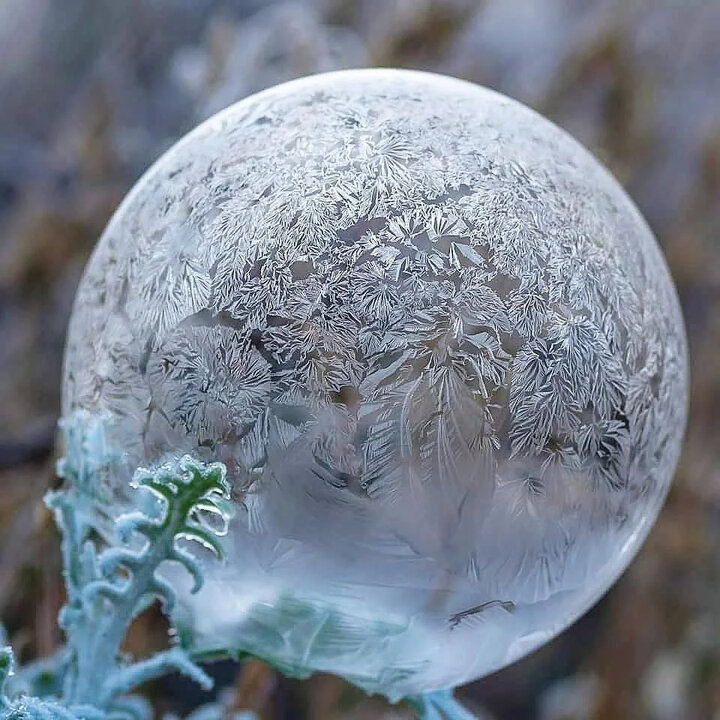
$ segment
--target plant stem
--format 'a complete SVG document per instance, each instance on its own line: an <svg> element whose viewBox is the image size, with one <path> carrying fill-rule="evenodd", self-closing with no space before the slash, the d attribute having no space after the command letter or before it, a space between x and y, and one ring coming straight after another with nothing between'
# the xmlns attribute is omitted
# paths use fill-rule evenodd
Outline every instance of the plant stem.
<svg viewBox="0 0 720 720"><path fill-rule="evenodd" d="M417 713L419 720L477 720L476 716L464 708L453 696L453 689L429 693L408 699L409 703Z"/></svg>

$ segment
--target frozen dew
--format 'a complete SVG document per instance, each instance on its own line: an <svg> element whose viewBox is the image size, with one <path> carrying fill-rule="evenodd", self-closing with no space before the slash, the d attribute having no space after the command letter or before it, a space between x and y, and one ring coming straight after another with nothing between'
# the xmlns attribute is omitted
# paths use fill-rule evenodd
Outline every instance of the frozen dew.
<svg viewBox="0 0 720 720"><path fill-rule="evenodd" d="M672 283L653 236L626 194L605 170L569 136L530 110L500 95L460 81L415 72L380 70L332 73L292 82L248 98L213 117L169 150L141 179L105 230L79 289L67 346L64 392L65 428L101 427L108 468L88 492L101 526L125 508L132 471L188 454L225 463L238 509L225 539L228 563L207 562L205 587L194 597L178 572L180 635L198 650L246 650L267 658L288 672L331 671L391 698L456 685L500 668L545 642L584 612L609 586L634 555L659 510L677 459L686 413L687 358L683 326Z"/></svg>

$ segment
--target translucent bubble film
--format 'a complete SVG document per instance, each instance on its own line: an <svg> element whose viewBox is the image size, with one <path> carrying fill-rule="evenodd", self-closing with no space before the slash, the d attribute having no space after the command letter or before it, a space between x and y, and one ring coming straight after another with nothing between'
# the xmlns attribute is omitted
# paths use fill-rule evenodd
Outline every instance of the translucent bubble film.
<svg viewBox="0 0 720 720"><path fill-rule="evenodd" d="M676 464L686 413L687 360L684 331L675 292L655 240L633 204L608 172L568 135L526 107L483 88L452 79L404 70L336 72L293 82L248 98L211 118L169 150L143 177L118 210L98 244L78 292L66 353L63 415L69 459L77 433L95 440L82 446L99 466L97 486L85 489L99 526L125 509L131 473L186 454L226 463L237 510L226 539L228 563L207 562L205 587L192 597L185 575L169 573L182 592L177 617L183 640L200 651L235 650L259 654L292 674L326 669L391 698L456 685L496 670L537 647L577 618L604 592L632 558L659 510Z"/></svg>

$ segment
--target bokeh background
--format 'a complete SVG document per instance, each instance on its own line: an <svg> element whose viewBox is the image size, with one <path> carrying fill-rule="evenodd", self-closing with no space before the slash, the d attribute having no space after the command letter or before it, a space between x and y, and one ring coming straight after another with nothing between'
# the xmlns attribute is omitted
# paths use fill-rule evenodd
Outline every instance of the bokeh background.
<svg viewBox="0 0 720 720"><path fill-rule="evenodd" d="M63 343L73 295L86 259L110 215L134 181L162 151L206 116L250 93L299 75L346 67L391 66L431 69L488 85L532 106L575 135L611 168L643 211L662 245L679 290L688 330L692 362L692 401L684 454L668 501L644 548L623 578L591 612L551 644L513 666L463 689L460 696L485 719L606 720L720 720L720 0L299 0L275 3L258 0L0 0L0 616L24 661L50 652L62 639L54 621L63 599L57 536L40 498L52 483ZM227 687L227 707L253 707L263 720L365 720L410 718L406 710L363 695L333 677L318 676L304 683L284 679L258 661L238 667L226 662L214 670ZM160 711L182 712L203 697L175 677L147 688ZM140 654L165 643L165 625L156 609L142 616L131 631L127 647Z"/></svg>

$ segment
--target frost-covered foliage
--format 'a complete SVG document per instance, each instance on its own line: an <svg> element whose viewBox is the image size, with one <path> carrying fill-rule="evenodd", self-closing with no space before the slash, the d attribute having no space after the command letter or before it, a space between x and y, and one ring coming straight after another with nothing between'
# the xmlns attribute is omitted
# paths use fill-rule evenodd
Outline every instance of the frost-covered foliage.
<svg viewBox="0 0 720 720"><path fill-rule="evenodd" d="M208 689L213 685L210 677L178 646L133 663L119 651L127 629L134 617L156 599L162 600L165 612L171 612L176 593L158 571L166 561L175 561L192 576L195 590L202 586L203 577L196 550L198 545L222 559L223 551L219 537L225 534L231 514L230 493L223 464L202 464L187 456L152 471L138 470L132 483L147 511L138 511L121 516L115 523L119 544L106 547L83 517L83 489L97 483L102 456L88 454L101 436L99 428L84 436L77 428L70 428L68 435L80 445L70 449L70 457L83 462L61 462L60 470L70 487L47 495L47 503L54 511L61 531L67 601L59 620L67 635L67 645L55 658L21 672L15 683L8 680L13 661L9 647L0 652L0 717L4 719L59 720L149 716L149 707L141 698L127 694L144 682L173 670L184 673Z"/></svg>
<svg viewBox="0 0 720 720"><path fill-rule="evenodd" d="M180 579L175 622L197 651L265 652L276 665L299 671L327 670L392 698L453 686L501 667L533 649L580 615L626 566L653 521L671 479L685 419L687 353L676 295L652 234L622 189L575 141L530 110L489 91L450 79L402 71L360 71L313 77L253 96L219 114L178 143L138 183L104 233L80 287L67 342L64 415L108 418L108 448L122 448L125 459L105 488L121 503L134 466L157 463L176 449L225 463L241 510L228 535L228 565L206 568L206 585L195 597Z"/></svg>

